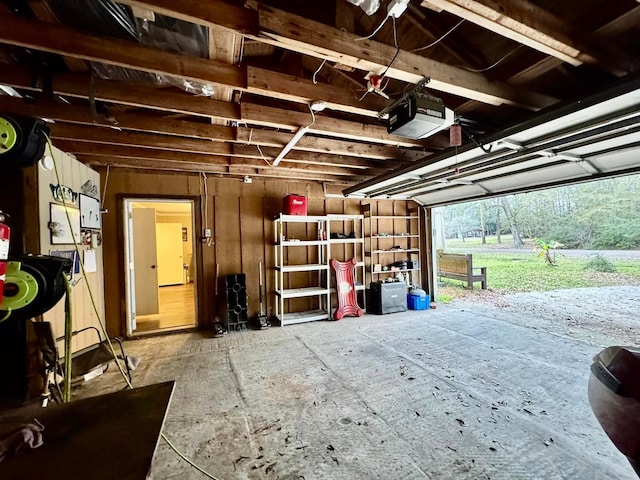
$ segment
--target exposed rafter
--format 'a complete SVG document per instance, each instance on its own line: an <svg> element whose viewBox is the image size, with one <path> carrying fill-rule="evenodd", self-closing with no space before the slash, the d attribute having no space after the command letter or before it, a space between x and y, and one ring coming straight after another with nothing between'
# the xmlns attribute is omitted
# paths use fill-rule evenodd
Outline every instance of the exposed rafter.
<svg viewBox="0 0 640 480"><path fill-rule="evenodd" d="M577 32L576 28L533 3L516 0L423 0L422 5L433 5L492 31L546 54L575 66L585 63L603 66L613 74L620 76L629 72L633 63L627 56L613 50L591 44L583 34Z"/></svg>
<svg viewBox="0 0 640 480"><path fill-rule="evenodd" d="M354 34L271 7L259 5L257 12L238 8L233 10L237 18L230 20L228 16L220 17L218 11L226 9L228 5L222 1L194 2L186 0L157 0L139 1L125 0L121 3L143 5L170 16L207 26L219 26L240 33L244 33L251 38L283 48L352 67L361 70L382 73L395 55L396 50L393 46L370 40L359 42ZM386 76L411 83L418 83L425 75L431 78L430 88L495 105L506 103L536 110L554 103L556 99L502 83L489 81L484 76L401 50ZM248 27L255 30L247 31Z"/></svg>

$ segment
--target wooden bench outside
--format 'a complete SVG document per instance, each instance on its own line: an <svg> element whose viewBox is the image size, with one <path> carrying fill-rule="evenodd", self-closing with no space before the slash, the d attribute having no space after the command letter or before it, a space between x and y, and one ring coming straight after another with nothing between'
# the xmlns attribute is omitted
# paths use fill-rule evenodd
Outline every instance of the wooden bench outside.
<svg viewBox="0 0 640 480"><path fill-rule="evenodd" d="M486 272L486 267L473 267L471 254L450 254L442 252L438 252L438 259L437 276L463 281L467 283L467 289L473 289L474 282L481 282L481 289L487 289ZM481 273L473 273L478 270Z"/></svg>

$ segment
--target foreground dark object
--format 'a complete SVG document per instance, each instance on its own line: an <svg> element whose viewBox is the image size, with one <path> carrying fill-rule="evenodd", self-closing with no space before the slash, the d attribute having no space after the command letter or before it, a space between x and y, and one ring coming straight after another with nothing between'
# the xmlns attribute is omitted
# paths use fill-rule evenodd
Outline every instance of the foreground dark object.
<svg viewBox="0 0 640 480"><path fill-rule="evenodd" d="M57 405L44 409L22 409L11 412L0 420L0 435L10 432L21 425L36 418L44 425L42 446L18 456L6 459L0 466L0 478L57 479L67 479L80 471L85 478L96 480L104 479L135 480L147 478L152 459L155 452L175 383L172 381Z"/></svg>
<svg viewBox="0 0 640 480"><path fill-rule="evenodd" d="M589 399L592 409L601 426L618 449L628 458L636 473L640 476L640 349L632 347L619 347L615 346L606 348L595 357L591 369L588 391Z"/></svg>

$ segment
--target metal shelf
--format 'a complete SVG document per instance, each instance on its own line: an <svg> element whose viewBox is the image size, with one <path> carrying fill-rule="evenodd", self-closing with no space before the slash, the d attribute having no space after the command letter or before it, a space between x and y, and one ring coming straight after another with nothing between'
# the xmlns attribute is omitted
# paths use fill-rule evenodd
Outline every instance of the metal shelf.
<svg viewBox="0 0 640 480"><path fill-rule="evenodd" d="M419 253L419 249L396 249L392 250L375 250L370 253L376 254L395 253Z"/></svg>
<svg viewBox="0 0 640 480"><path fill-rule="evenodd" d="M370 237L373 239L377 239L394 238L419 238L419 235L375 235Z"/></svg>
<svg viewBox="0 0 640 480"><path fill-rule="evenodd" d="M276 244L289 247L287 246L319 246L328 244L326 240L285 240Z"/></svg>
<svg viewBox="0 0 640 480"><path fill-rule="evenodd" d="M313 271L324 270L328 270L329 266L326 264L301 264L297 265L276 266L274 270L287 273L296 272Z"/></svg>
<svg viewBox="0 0 640 480"><path fill-rule="evenodd" d="M418 271L421 269L418 268L414 269L406 269L396 270L376 271L370 272L374 275L385 274L390 274L404 272L411 272Z"/></svg>
<svg viewBox="0 0 640 480"><path fill-rule="evenodd" d="M364 243L364 238L347 238L345 239L329 239L329 243L332 244L355 244Z"/></svg>
<svg viewBox="0 0 640 480"><path fill-rule="evenodd" d="M313 321L324 320L328 320L329 316L328 312L324 310L311 310L309 311L298 312L290 313L286 313L278 317L282 325L286 325Z"/></svg>
<svg viewBox="0 0 640 480"><path fill-rule="evenodd" d="M274 293L278 296L284 299L298 298L314 296L322 295L326 295L329 293L329 289L325 287L302 287L304 288L287 289L283 289Z"/></svg>

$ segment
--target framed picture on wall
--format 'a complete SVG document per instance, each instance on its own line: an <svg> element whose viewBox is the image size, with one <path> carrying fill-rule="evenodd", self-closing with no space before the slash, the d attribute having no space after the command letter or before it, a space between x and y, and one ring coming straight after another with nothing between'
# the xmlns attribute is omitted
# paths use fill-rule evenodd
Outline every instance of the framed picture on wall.
<svg viewBox="0 0 640 480"><path fill-rule="evenodd" d="M51 244L68 244L81 243L82 239L80 225L80 209L67 206L65 211L65 206L57 203L50 203L50 221L49 226L51 233ZM70 215L68 221L66 211ZM69 220L71 221L71 229L69 226Z"/></svg>
<svg viewBox="0 0 640 480"><path fill-rule="evenodd" d="M88 229L100 229L101 227L100 204L98 200L92 197L80 193L79 205L80 209L80 227Z"/></svg>

